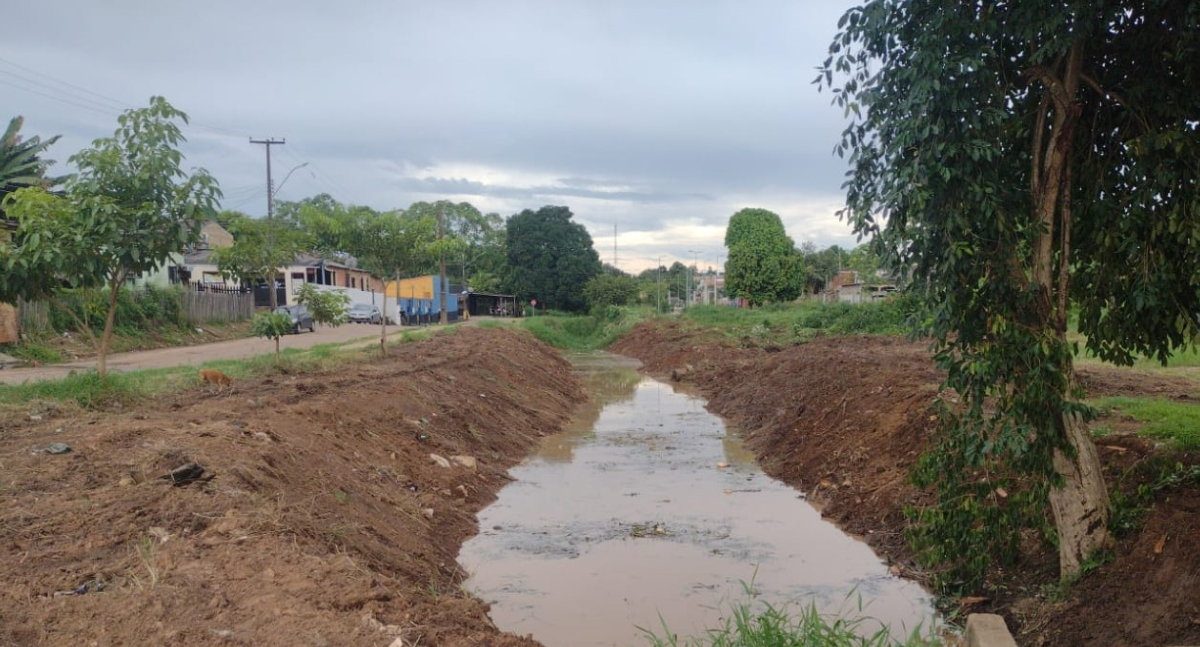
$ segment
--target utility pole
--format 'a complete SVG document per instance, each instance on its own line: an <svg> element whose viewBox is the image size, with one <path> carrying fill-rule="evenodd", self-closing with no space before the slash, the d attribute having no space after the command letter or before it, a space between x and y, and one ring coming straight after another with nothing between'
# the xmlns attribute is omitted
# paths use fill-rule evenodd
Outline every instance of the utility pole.
<svg viewBox="0 0 1200 647"><path fill-rule="evenodd" d="M617 237L618 233L617 228L618 226L616 222L614 222L614 239L613 243L614 251L614 258L613 265L614 269L619 269L618 260L618 254Z"/></svg>
<svg viewBox="0 0 1200 647"><path fill-rule="evenodd" d="M658 257L657 274L657 279L656 302L657 311L660 315L662 313L661 304L662 270L661 253Z"/></svg>
<svg viewBox="0 0 1200 647"><path fill-rule="evenodd" d="M274 227L273 223L274 205L274 190L271 172L271 145L286 145L286 139L277 140L273 138L268 138L264 140L255 140L251 138L249 143L265 145L266 155L268 218L268 225L267 229L268 239L267 244L268 256L274 263ZM272 267L268 282L269 286L271 310L274 311L278 305L276 285L276 278L277 268Z"/></svg>
<svg viewBox="0 0 1200 647"><path fill-rule="evenodd" d="M693 283L695 283L691 279L695 271L698 270L698 254L702 252L692 250L688 250L688 253L693 254L694 260L692 267L688 268L689 283L687 299L685 300L685 304L690 303L688 302L694 303L694 298L693 294L694 290Z"/></svg>
<svg viewBox="0 0 1200 647"><path fill-rule="evenodd" d="M448 292L446 268L445 253L439 244L439 262L440 284L441 290L439 322L442 326L448 324L448 317L447 306ZM442 241L443 235L444 211L444 201L439 201L438 214L438 241Z"/></svg>

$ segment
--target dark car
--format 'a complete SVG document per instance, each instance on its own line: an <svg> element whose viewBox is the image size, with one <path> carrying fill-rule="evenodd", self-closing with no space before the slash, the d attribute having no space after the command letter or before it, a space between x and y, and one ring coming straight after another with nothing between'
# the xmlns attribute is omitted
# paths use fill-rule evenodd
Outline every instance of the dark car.
<svg viewBox="0 0 1200 647"><path fill-rule="evenodd" d="M370 304L355 304L349 309L348 316L350 323L362 323L379 324L382 320L382 315L380 310L377 306Z"/></svg>
<svg viewBox="0 0 1200 647"><path fill-rule="evenodd" d="M291 318L293 326L293 332L298 334L302 329L306 329L310 332L314 332L315 328L314 321L306 306L302 305L287 305L277 307L274 313L287 315Z"/></svg>

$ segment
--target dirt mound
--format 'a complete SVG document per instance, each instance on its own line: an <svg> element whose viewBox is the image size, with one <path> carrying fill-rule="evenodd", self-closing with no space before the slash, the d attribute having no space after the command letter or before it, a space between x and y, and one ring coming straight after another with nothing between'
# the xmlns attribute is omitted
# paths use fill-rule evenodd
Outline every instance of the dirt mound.
<svg viewBox="0 0 1200 647"><path fill-rule="evenodd" d="M694 383L709 400L709 407L739 428L768 474L807 492L823 513L850 532L862 536L884 558L909 577L921 578L904 537L903 507L926 497L908 482L909 469L925 449L933 424L931 408L941 378L924 344L883 337L818 338L804 345L781 347L727 338L677 322L640 325L610 350L642 359L648 371ZM1189 644L1200 640L1200 489L1179 486L1160 497L1139 533L1117 543L1112 561L1069 588L1060 602L1052 587L1057 576L1052 556L1041 551L1030 555L1016 573L996 573L997 598L968 610L1004 613L1023 645L1126 645ZM1189 382L1106 367L1082 370L1082 382L1094 395L1146 395L1190 399L1197 389ZM1107 479L1132 491L1159 476L1147 467L1156 450L1150 442L1131 436L1106 439L1099 444ZM1182 456L1184 462L1199 463L1196 457ZM1161 553L1155 550L1165 534Z"/></svg>
<svg viewBox="0 0 1200 647"><path fill-rule="evenodd" d="M475 515L506 481L505 470L527 454L539 436L559 430L582 398L580 386L562 357L525 334L472 328L399 348L389 360L368 361L324 372L286 375L236 384L233 395L200 387L127 413L69 416L49 411L43 421L11 426L0 438L0 645L389 645L402 636L405 644L534 644L497 631L487 618L485 605L461 592L456 555L463 540L476 532ZM429 455L473 457L445 468ZM53 443L65 443L73 451L57 455L42 451Z"/></svg>

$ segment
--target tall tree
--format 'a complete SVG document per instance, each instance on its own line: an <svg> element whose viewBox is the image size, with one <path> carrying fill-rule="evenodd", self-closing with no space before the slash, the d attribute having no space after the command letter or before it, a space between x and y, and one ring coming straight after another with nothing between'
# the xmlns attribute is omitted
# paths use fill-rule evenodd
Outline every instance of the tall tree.
<svg viewBox="0 0 1200 647"><path fill-rule="evenodd" d="M512 274L512 287L521 299L535 299L546 307L572 311L582 311L588 305L583 293L584 284L601 272L601 264L590 235L582 225L573 221L570 209L564 206L545 206L535 211L527 209L511 217L506 224L508 261Z"/></svg>
<svg viewBox="0 0 1200 647"><path fill-rule="evenodd" d="M873 0L844 14L818 82L830 88L850 119L838 150L851 156L845 216L860 234L878 236L899 269L913 269L914 289L924 292L940 364L963 402L942 412L943 429L938 446L923 462L919 481L937 484L938 502L922 514L919 536L930 555L949 558L956 577L974 586L990 554L1008 560L1018 552L1019 526L1041 524L1048 503L1055 522L1062 574L1075 573L1085 557L1107 544L1108 498L1095 448L1084 425L1089 409L1075 399L1067 316L1070 302L1080 307L1079 327L1089 350L1106 360L1128 364L1140 353L1166 360L1174 349L1196 338L1200 274L1195 251L1200 232L1200 82L1200 2L1172 0L1080 0L1068 3Z"/></svg>
<svg viewBox="0 0 1200 647"><path fill-rule="evenodd" d="M739 211L730 218L725 237L725 244L729 251L725 284L728 293L747 300L753 307L768 302L789 301L798 297L803 291L805 275L802 258L796 251L793 240L788 236L778 215L765 209L747 208Z"/></svg>
<svg viewBox="0 0 1200 647"><path fill-rule="evenodd" d="M234 243L230 246L213 250L213 257L222 275L235 278L244 285L253 286L265 281L270 290L270 302L272 311L277 305L275 282L280 269L292 263L300 252L311 248L311 238L307 232L284 222L253 218L237 212L223 211L216 218L233 235Z"/></svg>
<svg viewBox="0 0 1200 647"><path fill-rule="evenodd" d="M426 249L428 241L434 236L434 222L427 218L409 216L399 211L361 214L344 236L346 250L355 256L362 267L386 280L390 278L398 280L403 274L422 272L426 262ZM381 353L387 355L387 325L388 321L387 292L385 288L383 303L384 316L381 325Z"/></svg>
<svg viewBox="0 0 1200 647"><path fill-rule="evenodd" d="M476 208L466 202L458 203L442 200L434 203L418 202L410 206L406 213L407 218L416 218L430 220L434 225L434 235L426 241L423 253L431 262L438 276L441 287L439 315L440 323L444 324L448 323L447 306L449 291L447 268L447 261L464 254L469 245L460 232L470 232L481 221L482 216Z"/></svg>
<svg viewBox="0 0 1200 647"><path fill-rule="evenodd" d="M5 208L19 223L11 241L0 245L0 302L17 297L54 300L64 286L87 288L107 287L108 308L103 329L98 336L82 318L76 320L97 348L99 375L104 376L119 292L126 279L137 274L157 270L184 247L198 240L201 222L212 215L220 193L216 181L202 168L189 175L180 168L184 157L177 148L185 141L177 122L187 122L187 116L160 97L153 97L148 107L124 112L118 119L119 126L112 137L97 139L91 147L69 158L79 172L66 180L63 196L51 194L41 187L25 187L6 197Z"/></svg>

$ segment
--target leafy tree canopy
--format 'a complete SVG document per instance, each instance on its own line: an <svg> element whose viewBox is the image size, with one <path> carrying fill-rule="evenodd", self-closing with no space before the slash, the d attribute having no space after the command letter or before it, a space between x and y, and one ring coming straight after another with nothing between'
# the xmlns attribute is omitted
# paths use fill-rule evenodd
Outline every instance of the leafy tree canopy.
<svg viewBox="0 0 1200 647"><path fill-rule="evenodd" d="M38 135L24 140L20 135L20 130L23 124L23 118L18 116L11 120L0 141L0 220L6 219L4 208L5 197L21 188L30 186L48 188L57 183L61 182L62 178L49 178L44 174L53 163L42 156L48 147L54 144L60 136L54 136L43 142Z"/></svg>
<svg viewBox="0 0 1200 647"><path fill-rule="evenodd" d="M511 217L506 223L508 262L512 273L511 286L518 296L525 300L536 297L540 306L570 311L583 311L587 304L582 290L587 281L601 272L601 263L590 236L582 225L572 221L572 212L566 206L545 206L535 211L527 209Z"/></svg>
<svg viewBox="0 0 1200 647"><path fill-rule="evenodd" d="M739 211L732 216L726 231L725 244L729 249L726 271L726 288L729 294L748 300L751 305L760 305L768 302L789 301L798 297L803 291L805 275L802 258L796 251L792 239L788 236L778 215L765 209L747 208Z"/></svg>
<svg viewBox="0 0 1200 647"><path fill-rule="evenodd" d="M632 304L638 298L639 286L635 279L622 273L602 273L589 280L584 287L584 295L592 311L609 306L620 306Z"/></svg>
<svg viewBox="0 0 1200 647"><path fill-rule="evenodd" d="M201 222L211 217L220 194L216 181L202 168L188 175L180 168L184 158L178 147L185 141L177 122L187 122L187 116L160 97L153 97L148 107L124 112L118 119L118 128L112 137L97 139L92 146L69 158L79 172L66 179L62 196L51 194L41 187L25 187L5 198L5 210L19 222L12 240L0 245L0 301L11 301L15 297L53 300L63 287L107 287L109 294L108 312L104 329L98 338L85 322L79 322L97 347L99 373L104 374L119 289L128 277L158 269L172 256L198 240Z"/></svg>
<svg viewBox="0 0 1200 647"><path fill-rule="evenodd" d="M1089 411L1072 398L1072 349L1066 340L1068 304L1080 307L1079 327L1089 349L1104 359L1127 364L1142 353L1163 359L1196 336L1200 297L1200 268L1194 251L1200 239L1200 28L1200 3L1171 0L1084 0L1068 3L873 0L844 14L817 82L831 90L851 121L836 152L850 155L845 216L860 234L871 235L897 270L913 269L913 288L923 294L939 361L962 402L945 410L938 448L921 464L920 481L938 487L938 504L921 512L916 539L927 555L950 566L943 583L975 588L991 560L1016 560L1021 527L1042 527L1049 506L1054 514L1061 569L1072 574L1089 554L1105 546L1108 501L1096 452L1081 418Z"/></svg>

